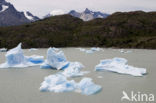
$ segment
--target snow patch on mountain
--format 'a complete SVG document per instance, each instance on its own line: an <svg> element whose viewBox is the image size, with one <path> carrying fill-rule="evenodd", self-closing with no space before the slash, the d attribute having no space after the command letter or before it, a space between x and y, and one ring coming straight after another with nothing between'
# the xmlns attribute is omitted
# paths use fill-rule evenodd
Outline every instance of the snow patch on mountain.
<svg viewBox="0 0 156 103"><path fill-rule="evenodd" d="M0 13L3 12L9 8L9 6L3 5L2 6L2 11L1 9Z"/></svg>

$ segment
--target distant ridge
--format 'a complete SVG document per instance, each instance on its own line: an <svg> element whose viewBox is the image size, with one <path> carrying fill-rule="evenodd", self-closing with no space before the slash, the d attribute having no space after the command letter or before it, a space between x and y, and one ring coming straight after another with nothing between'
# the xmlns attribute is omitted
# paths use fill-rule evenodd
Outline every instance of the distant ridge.
<svg viewBox="0 0 156 103"><path fill-rule="evenodd" d="M156 49L156 12L150 12L137 11L133 12L118 12L111 15L104 19L99 18L86 22L78 18L74 17L70 15L66 15L54 16L41 20L29 24L18 26L6 27L0 28L0 48L7 47L5 48L10 48L15 47L18 43L22 42L24 48L37 48L60 47L106 47L129 48L137 48Z"/></svg>
<svg viewBox="0 0 156 103"><path fill-rule="evenodd" d="M71 15L75 17L77 17L85 21L89 21L97 18L105 18L109 16L109 14L104 13L97 11L99 12L94 12L90 10L87 8L86 8L84 12L80 13L75 11L76 10L72 10L68 13Z"/></svg>

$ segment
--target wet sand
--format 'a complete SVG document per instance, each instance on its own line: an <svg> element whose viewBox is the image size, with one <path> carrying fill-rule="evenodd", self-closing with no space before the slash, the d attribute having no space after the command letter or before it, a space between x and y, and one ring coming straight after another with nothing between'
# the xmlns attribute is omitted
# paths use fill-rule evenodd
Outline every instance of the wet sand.
<svg viewBox="0 0 156 103"><path fill-rule="evenodd" d="M156 50L147 50L139 49L141 50L133 49L129 49L133 52L129 53L123 53L119 52L119 49L104 49L104 51L96 52L92 54L87 54L78 50L79 49L71 48L64 48L61 50L63 50L66 56L69 61L78 61L85 65L85 71L90 71L90 73L86 75L83 76L86 77L91 77L95 83L101 85L103 89L100 93L94 95L88 96L73 92L63 93L44 92L40 92L39 89L41 82L43 82L45 76L47 76L55 73L59 71L55 70L47 69L40 69L39 66L26 68L16 69L18 68L4 69L0 69L0 103L130 103L127 101L121 101L122 93L123 90L127 92L128 93L132 91L136 92L147 93L151 93L155 95L156 95L156 84L155 80L156 76ZM115 73L109 72L95 72L94 67L99 63L101 59L110 59L115 57L122 57L127 59L128 60L128 64L137 67L147 68L147 70L148 74L142 77L135 77L128 75L123 75ZM35 54L46 56L47 49L41 49L37 51L33 51L29 52L28 50L24 50L24 54L27 55L31 55ZM0 53L0 63L3 63L5 60L5 53ZM80 77L78 78L74 78L74 80L79 81L79 80L84 77ZM98 78L98 76L102 76L104 78Z"/></svg>

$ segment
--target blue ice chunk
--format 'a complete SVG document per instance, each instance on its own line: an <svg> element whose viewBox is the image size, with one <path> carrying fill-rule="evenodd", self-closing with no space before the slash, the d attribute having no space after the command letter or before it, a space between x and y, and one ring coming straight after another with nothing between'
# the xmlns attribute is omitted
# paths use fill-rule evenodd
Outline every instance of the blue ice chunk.
<svg viewBox="0 0 156 103"><path fill-rule="evenodd" d="M77 83L73 80L68 80L67 77L61 74L54 74L56 75L51 75L47 77L46 76L44 80L41 84L40 91L46 91L59 93L62 92L69 92L73 91L77 92L79 89L81 93L85 95L91 95L97 93L101 91L102 87L93 83L92 80L93 79L87 78L82 79L79 83Z"/></svg>
<svg viewBox="0 0 156 103"><path fill-rule="evenodd" d="M144 76L142 75L146 74L146 69L144 68L139 68L131 66L126 63L129 62L125 59L123 58L119 58L115 57L117 58L109 59L101 60L100 64L96 65L95 70L98 71L105 71L103 70L108 71L119 73L122 74L128 74L134 76Z"/></svg>
<svg viewBox="0 0 156 103"><path fill-rule="evenodd" d="M47 52L47 58L45 64L47 64L51 66L51 68L54 68L58 70L63 69L65 69L69 64L69 63L66 59L65 55L64 55L63 51L58 50L60 49L53 48L49 48ZM43 65L42 68L44 67Z"/></svg>
<svg viewBox="0 0 156 103"><path fill-rule="evenodd" d="M67 77L77 77L82 76L87 73L89 72L85 71L81 71L82 67L83 69L84 67L81 63L77 62L70 62L69 66L61 73Z"/></svg>
<svg viewBox="0 0 156 103"><path fill-rule="evenodd" d="M80 88L82 94L88 95L92 95L97 93L101 91L102 89L103 88L99 85L97 85L93 83L91 78L85 78L81 80L78 84L78 88Z"/></svg>
<svg viewBox="0 0 156 103"><path fill-rule="evenodd" d="M71 81L67 80L67 78L66 77L60 74L55 74L57 75L51 75L47 77L45 77L45 78L41 85L40 90L43 91L58 92L67 92L74 91L76 87L76 84L74 80L69 80Z"/></svg>
<svg viewBox="0 0 156 103"><path fill-rule="evenodd" d="M21 42L18 46L8 51L5 56L6 56L6 62L0 65L0 68L4 68L17 67L19 68L31 66L35 66L40 64L39 61L40 63L42 59L43 61L43 57L41 56L24 56L23 49L22 51L21 44L22 46Z"/></svg>

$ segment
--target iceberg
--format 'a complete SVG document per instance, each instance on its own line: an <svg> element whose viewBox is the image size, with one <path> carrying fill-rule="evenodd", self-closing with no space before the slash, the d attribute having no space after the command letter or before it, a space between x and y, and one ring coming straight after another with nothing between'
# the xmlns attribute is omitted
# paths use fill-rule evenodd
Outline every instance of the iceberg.
<svg viewBox="0 0 156 103"><path fill-rule="evenodd" d="M101 90L101 86L97 85L92 82L92 79L88 78L84 78L78 83L73 80L67 80L67 77L63 76L65 75L59 74L54 74L56 75L51 75L47 77L46 76L43 82L42 82L40 87L40 91L47 92L53 92L57 93L68 92L72 92L72 91L76 92L80 91L79 92L85 95L91 95L96 93L100 91Z"/></svg>
<svg viewBox="0 0 156 103"><path fill-rule="evenodd" d="M13 67L17 67L21 68L22 67L35 66L41 64L44 60L45 59L41 56L34 56L36 55L32 56L24 56L23 51L21 48L21 44L22 46L21 42L18 46L8 51L5 56L6 56L6 62L0 65L0 68L6 68Z"/></svg>
<svg viewBox="0 0 156 103"><path fill-rule="evenodd" d="M144 68L139 68L131 66L130 67L127 63L128 61L126 59L122 58L115 58L111 59L101 60L100 64L96 65L95 70L98 71L105 71L103 70L108 71L119 73L122 74L128 74L134 76L144 76L142 75L146 74L146 69Z"/></svg>
<svg viewBox="0 0 156 103"><path fill-rule="evenodd" d="M6 52L8 50L6 48L2 48L1 47L0 52Z"/></svg>
<svg viewBox="0 0 156 103"><path fill-rule="evenodd" d="M41 84L40 91L44 91L57 92L55 93L62 92L67 92L74 91L76 87L76 82L73 80L69 81L69 79L68 81L66 77L60 74L55 74L57 75L51 75L47 77L46 76L44 80Z"/></svg>
<svg viewBox="0 0 156 103"><path fill-rule="evenodd" d="M49 48L47 52L47 58L43 64L41 64L40 68L45 69L50 69L65 70L61 73L65 76L68 77L75 77L82 76L87 73L88 73L87 71L83 71L82 73L81 69L85 67L80 63L78 62L71 62L67 61L67 60L62 50L61 52L59 49L53 48Z"/></svg>
<svg viewBox="0 0 156 103"><path fill-rule="evenodd" d="M69 64L69 63L66 58L63 52L64 51L61 51L57 49L53 48L49 48L47 52L47 58L43 64L42 64L40 68L44 69L45 67L45 69L49 68L53 68L58 70L65 69Z"/></svg>
<svg viewBox="0 0 156 103"><path fill-rule="evenodd" d="M63 75L67 77L75 77L84 76L82 75L89 73L87 71L83 71L82 73L81 69L85 67L80 63L78 62L71 62L67 68L62 72Z"/></svg>

